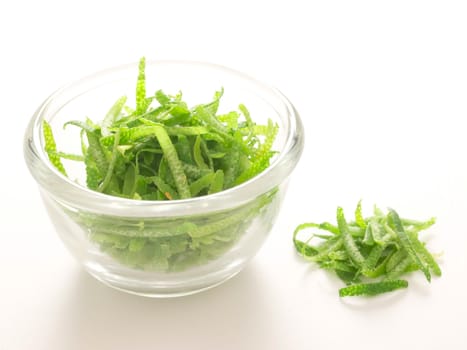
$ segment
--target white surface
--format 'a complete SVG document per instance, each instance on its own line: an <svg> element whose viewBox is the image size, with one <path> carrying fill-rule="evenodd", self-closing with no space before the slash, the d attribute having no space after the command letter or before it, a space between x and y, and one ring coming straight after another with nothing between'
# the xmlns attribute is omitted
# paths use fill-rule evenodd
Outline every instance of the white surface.
<svg viewBox="0 0 467 350"><path fill-rule="evenodd" d="M467 190L467 142L465 121L467 114L467 11L463 1L227 1L194 1L110 2L11 1L0 4L1 61L0 70L1 121L0 225L0 349L320 349L467 349L467 231L465 221ZM280 88L297 107L306 127L306 151L294 175L280 218L263 249L240 275L215 289L193 296L169 300L154 300L127 295L108 288L83 273L58 240L42 207L35 184L23 164L22 138L28 119L42 100L61 84L103 67L137 60L142 54L152 59L175 58L207 60L231 66L261 78ZM295 255L291 241L292 230L299 222L332 220L337 204L351 211L361 197L367 210L374 204L394 207L404 216L423 219L436 214L439 223L426 235L431 249L444 252L442 267L444 275L429 285L418 275L409 276L410 288L392 295L364 300L339 300L336 290L342 285L332 275L314 269Z"/></svg>

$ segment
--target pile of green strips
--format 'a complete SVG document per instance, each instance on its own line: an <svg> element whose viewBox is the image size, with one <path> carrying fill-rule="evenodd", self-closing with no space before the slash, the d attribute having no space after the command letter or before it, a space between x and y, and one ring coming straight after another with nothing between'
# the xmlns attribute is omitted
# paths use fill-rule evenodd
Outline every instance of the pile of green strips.
<svg viewBox="0 0 467 350"><path fill-rule="evenodd" d="M431 281L431 274L441 277L441 270L433 256L419 239L419 232L428 228L436 222L434 218L424 222L400 218L396 211L389 209L386 215L375 206L373 217L363 218L361 204L359 203L355 212L355 221L346 221L342 208L337 208L337 226L325 222L320 224L312 223L305 223L298 226L294 233L293 239L297 252L306 259L316 263L322 268L335 271L337 275L347 286L339 290L339 296L375 295L407 287L409 282L400 278L406 273L418 270L422 271L428 281ZM318 229L321 233L312 233L305 241L298 238L300 231L310 228ZM313 243L314 239L320 242Z"/></svg>
<svg viewBox="0 0 467 350"><path fill-rule="evenodd" d="M115 102L101 122L97 123L91 120L66 122L65 126L72 125L81 128L82 155L74 155L58 152L50 125L44 120L43 129L46 151L51 162L62 174L67 175L62 159L83 161L86 169L86 183L88 188L109 195L139 200L178 200L207 195L231 188L252 178L267 168L274 153L272 147L279 127L269 119L267 125L258 125L254 123L246 107L240 103L237 111L222 113L217 112L224 90L217 91L210 102L190 107L183 101L181 92L172 96L160 90L148 96L146 92L145 59L139 61L139 70L136 87L136 108L127 107L127 99L124 95ZM242 227L270 201L271 194L267 194L246 206L232 212L182 220L134 220L80 213L76 219L88 229L91 239L99 244L103 250L127 265L145 269L169 269L176 265L188 265L192 263L209 260L228 248L242 231Z"/></svg>

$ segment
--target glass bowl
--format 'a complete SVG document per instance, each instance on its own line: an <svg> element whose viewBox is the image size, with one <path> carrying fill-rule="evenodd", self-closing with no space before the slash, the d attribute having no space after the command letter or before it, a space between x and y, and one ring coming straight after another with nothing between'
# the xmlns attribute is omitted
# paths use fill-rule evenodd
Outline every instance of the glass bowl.
<svg viewBox="0 0 467 350"><path fill-rule="evenodd" d="M43 120L48 121L54 130L57 144L61 151L75 153L81 148L79 131L68 129L63 131L62 125L69 120L89 118L100 121L118 96L127 95L129 101L135 98L134 88L138 69L137 63L121 66L96 73L61 88L44 101L32 117L25 134L24 146L25 160L33 177L37 182L47 211L59 235L70 252L92 276L112 287L135 294L156 297L180 296L197 292L217 285L238 273L257 252L264 242L274 223L286 191L289 177L301 155L304 142L303 128L297 111L284 95L276 89L232 69L209 63L182 61L152 61L146 63L147 92L161 89L168 93L183 92L184 99L191 105L210 100L214 91L224 88L220 109L233 110L241 103L247 106L255 123L265 123L269 118L280 126L273 148L278 152L267 169L243 184L211 195L188 199L165 201L134 200L116 197L96 192L83 186L84 168L71 163L64 163L70 177L63 176L50 163L45 152L42 128Z"/></svg>

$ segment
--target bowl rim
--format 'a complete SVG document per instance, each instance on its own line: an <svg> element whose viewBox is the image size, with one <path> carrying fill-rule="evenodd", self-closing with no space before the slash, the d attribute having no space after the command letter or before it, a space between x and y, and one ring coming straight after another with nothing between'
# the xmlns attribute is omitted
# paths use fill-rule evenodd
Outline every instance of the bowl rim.
<svg viewBox="0 0 467 350"><path fill-rule="evenodd" d="M200 66L204 68L220 70L258 88L263 89L272 94L280 101L286 112L284 120L286 128L285 141L277 156L269 166L259 174L245 182L228 189L213 194L197 197L167 201L129 199L110 195L94 191L73 181L59 172L48 159L41 142L42 138L42 122L46 116L47 107L55 101L58 97L87 82L104 78L129 69L137 68L138 62L128 63L101 70L78 79L62 86L46 98L33 115L26 130L24 138L24 149L25 159L31 173L42 189L45 190L61 203L72 207L96 213L120 216L124 213L126 217L157 216L171 216L186 215L187 210L192 214L221 210L239 206L250 201L271 190L287 178L296 166L304 148L304 129L298 112L286 96L278 89L266 83L240 71L219 64L201 61L183 60L146 60L146 66L163 65L185 65Z"/></svg>

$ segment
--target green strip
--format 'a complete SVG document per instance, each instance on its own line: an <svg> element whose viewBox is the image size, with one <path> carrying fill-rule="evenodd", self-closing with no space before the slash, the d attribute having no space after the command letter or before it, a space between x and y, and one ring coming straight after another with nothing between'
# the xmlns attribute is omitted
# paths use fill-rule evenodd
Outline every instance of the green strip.
<svg viewBox="0 0 467 350"><path fill-rule="evenodd" d="M50 124L44 120L43 123L43 134L45 143L45 147L44 147L50 161L55 168L61 173L67 177L67 174L59 156L57 154L56 144Z"/></svg>
<svg viewBox="0 0 467 350"><path fill-rule="evenodd" d="M206 164L202 155L201 148L201 139L199 136L197 137L193 147L193 157L196 164L200 169L209 169L208 165Z"/></svg>
<svg viewBox="0 0 467 350"><path fill-rule="evenodd" d="M404 258L395 266L387 273L384 279L387 280L393 280L398 278L403 274L405 273L408 267L412 264L412 260L410 256L407 256Z"/></svg>
<svg viewBox="0 0 467 350"><path fill-rule="evenodd" d="M221 171L220 169L215 172L213 180L209 190L208 194L211 194L219 192L223 189L224 178L224 174L222 170Z"/></svg>
<svg viewBox="0 0 467 350"><path fill-rule="evenodd" d="M354 296L372 296L408 287L408 282L404 280L392 280L390 281L385 281L381 282L360 284L356 284L343 288L339 290L339 297Z"/></svg>
<svg viewBox="0 0 467 350"><path fill-rule="evenodd" d="M115 134L115 139L112 153L111 157L106 174L103 181L99 187L98 186L98 191L100 192L104 192L107 188L108 184L109 185L113 175L116 161L118 155L119 133L117 132L116 136Z"/></svg>
<svg viewBox="0 0 467 350"><path fill-rule="evenodd" d="M408 232L408 236L410 241L416 252L427 265L432 269L433 273L437 276L441 276L442 274L441 270L438 264L435 260L430 252L426 249L425 245L421 243L418 239L416 234L411 232Z"/></svg>
<svg viewBox="0 0 467 350"><path fill-rule="evenodd" d="M359 250L352 236L349 231L347 223L345 219L343 209L340 207L338 207L337 212L337 220L339 229L341 234L343 238L343 243L346 250L349 256L352 260L358 267L362 267L365 263L365 259Z"/></svg>
<svg viewBox="0 0 467 350"><path fill-rule="evenodd" d="M388 218L388 222L390 227L394 230L398 237L403 247L407 252L414 262L419 266L420 270L424 273L427 280L431 282L431 276L430 272L428 268L422 261L416 251L401 222L399 216L393 209L389 209Z"/></svg>
<svg viewBox="0 0 467 350"><path fill-rule="evenodd" d="M106 116L103 121L101 126L102 136L109 136L111 133L109 129L120 115L125 104L127 100L127 96L123 96L117 100L107 113Z"/></svg>
<svg viewBox="0 0 467 350"><path fill-rule="evenodd" d="M84 156L80 155L72 154L67 153L50 151L50 153L55 155L62 159L65 159L75 161L80 161L80 162L84 161Z"/></svg>
<svg viewBox="0 0 467 350"><path fill-rule="evenodd" d="M176 185L176 187L181 199L190 198L191 195L186 176L183 170L183 167L178 157L176 150L169 137L167 133L163 127L154 127L154 131L157 138L163 151L164 156L167 160L170 169Z"/></svg>
<svg viewBox="0 0 467 350"><path fill-rule="evenodd" d="M363 217L362 212L362 208L361 201L359 201L357 207L355 211L355 218L357 225L363 229L366 229L367 224L366 223Z"/></svg>
<svg viewBox="0 0 467 350"><path fill-rule="evenodd" d="M163 179L157 176L154 176L152 179L161 192L162 192L167 199L172 200L179 199L179 196L175 190L169 185L162 180Z"/></svg>
<svg viewBox="0 0 467 350"><path fill-rule="evenodd" d="M210 187L214 177L214 173L209 173L195 181L191 183L190 188L191 195L194 197L198 195L202 190L207 188Z"/></svg>
<svg viewBox="0 0 467 350"><path fill-rule="evenodd" d="M146 95L145 69L146 64L145 59L146 58L142 57L139 62L139 70L136 88L136 112L137 114L141 114L145 113L147 108Z"/></svg>

